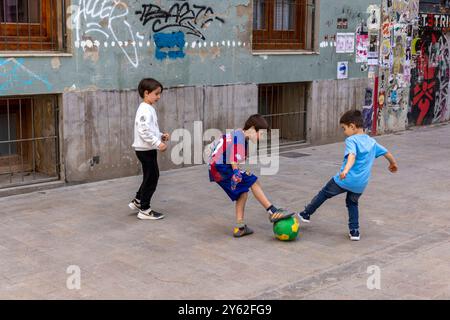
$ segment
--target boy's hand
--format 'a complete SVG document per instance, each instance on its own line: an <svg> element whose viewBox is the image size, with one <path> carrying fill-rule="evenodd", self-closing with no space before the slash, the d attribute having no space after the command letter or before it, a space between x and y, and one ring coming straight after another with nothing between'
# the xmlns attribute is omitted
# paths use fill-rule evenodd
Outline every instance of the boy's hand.
<svg viewBox="0 0 450 320"><path fill-rule="evenodd" d="M166 151L167 147L167 146L166 144L162 142L159 146L158 149L162 152Z"/></svg>
<svg viewBox="0 0 450 320"><path fill-rule="evenodd" d="M161 140L165 142L168 141L169 141L170 137L169 133L165 133L161 136Z"/></svg>
<svg viewBox="0 0 450 320"><path fill-rule="evenodd" d="M389 165L389 168L388 168L391 173L394 173L398 171L398 167L397 163L393 163Z"/></svg>
<svg viewBox="0 0 450 320"><path fill-rule="evenodd" d="M348 171L345 171L345 170L341 172L340 175L340 180L344 180L345 179L347 174L348 174Z"/></svg>

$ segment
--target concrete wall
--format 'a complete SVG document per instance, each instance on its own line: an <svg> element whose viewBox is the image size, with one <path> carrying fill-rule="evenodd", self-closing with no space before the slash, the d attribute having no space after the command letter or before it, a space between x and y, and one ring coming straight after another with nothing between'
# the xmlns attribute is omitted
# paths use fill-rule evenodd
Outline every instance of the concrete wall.
<svg viewBox="0 0 450 320"><path fill-rule="evenodd" d="M133 141L135 113L140 102L140 98L137 91L87 91L79 93L64 93L63 98L63 118L64 124L63 147L63 164L66 180L70 182L80 182L100 180L139 174L140 167L131 145ZM201 121L204 129L215 128L223 130L230 128L242 127L248 116L257 112L257 86L252 84L209 87L189 87L168 89L163 92L163 98L157 105L158 119L161 131L170 133L179 128L185 128L193 135L195 121ZM177 166L170 161L170 155L176 142L171 144L166 152L159 154L160 170L185 166L185 164ZM192 146L190 163L194 163L194 151Z"/></svg>
<svg viewBox="0 0 450 320"><path fill-rule="evenodd" d="M55 54L0 53L0 96L39 94L61 94L61 148L62 176L69 182L91 181L137 174L139 170L136 158L131 147L133 136L133 122L139 99L136 90L138 82L145 77L153 77L162 82L165 88L158 110L161 129L170 132L177 128L187 128L192 134L194 121L202 120L204 129L241 127L248 116L257 111L257 85L265 83L314 82L312 89L317 98L322 89L332 90L318 100L313 99L307 107L310 113L309 142L322 143L338 140L338 113L343 109L361 107L360 95L364 94L364 84L367 80L367 70L355 61L355 53L336 53L336 32L356 33L356 28L367 21L367 7L374 2L367 0L360 0L350 3L339 0L316 0L316 32L314 36L314 50L307 52L285 52L281 54L255 52L251 49L253 10L251 0L214 1L210 0L162 1L134 0L67 0L68 52ZM348 61L348 80L336 81L338 61ZM150 8L154 12L171 11L174 16L167 21L151 19ZM168 159L171 149L160 157L161 170L174 167ZM164 41L171 48L162 48L159 36L176 32L179 38L170 37ZM191 10L198 19L188 19L183 23L175 20ZM343 30L337 28L337 19L347 19L348 28ZM328 113L331 117L325 128L322 122ZM213 20L203 25L208 18Z"/></svg>
<svg viewBox="0 0 450 320"><path fill-rule="evenodd" d="M364 96L365 90L370 84L369 79L356 79L345 81L339 80L317 81L312 82L311 89L311 93L308 114L308 140L313 144L324 144L343 140L344 136L339 124L339 119L344 112L354 109L361 109L364 103Z"/></svg>

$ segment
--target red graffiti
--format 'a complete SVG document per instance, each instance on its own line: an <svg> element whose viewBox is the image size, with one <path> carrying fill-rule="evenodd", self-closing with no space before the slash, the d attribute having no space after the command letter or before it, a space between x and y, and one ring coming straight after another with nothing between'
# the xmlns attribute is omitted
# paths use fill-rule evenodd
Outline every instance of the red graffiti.
<svg viewBox="0 0 450 320"><path fill-rule="evenodd" d="M417 67L422 70L423 74L423 83L416 83L413 90L413 95L414 95L412 103L413 107L419 108L419 114L416 121L416 125L421 125L423 122L430 108L430 107L434 106L436 81L435 80L436 71L436 67L430 67L429 62L429 56L426 49L425 44L422 44L422 58ZM436 36L433 33L432 36L431 42L434 46L437 40Z"/></svg>

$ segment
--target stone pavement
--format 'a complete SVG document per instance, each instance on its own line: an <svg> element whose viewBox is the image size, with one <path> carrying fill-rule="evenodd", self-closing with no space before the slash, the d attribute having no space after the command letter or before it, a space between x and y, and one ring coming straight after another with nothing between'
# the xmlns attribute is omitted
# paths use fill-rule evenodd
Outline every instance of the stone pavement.
<svg viewBox="0 0 450 320"><path fill-rule="evenodd" d="M375 162L372 181L360 201L361 242L350 242L347 235L347 215L343 195L330 200L319 209L309 225L301 225L301 235L295 243L275 240L266 214L253 197L249 197L245 220L256 231L253 235L239 239L230 236L234 220L234 206L217 186L208 182L206 165L163 172L153 205L156 210L166 212L166 218L159 221L141 221L126 207L140 181L140 177L131 177L0 198L0 299L450 299L450 293L450 169L450 125L418 128L402 133L377 137L398 159L400 170L395 176L387 171L387 162L382 157ZM300 211L339 168L343 152L343 143L294 150L310 156L295 158L280 157L280 172L274 176L262 176L260 180L266 193L275 204ZM81 273L81 290L69 290L66 285L69 274L67 270L70 265L79 266ZM373 277L371 266L378 268L380 289L369 290L367 284L369 277Z"/></svg>

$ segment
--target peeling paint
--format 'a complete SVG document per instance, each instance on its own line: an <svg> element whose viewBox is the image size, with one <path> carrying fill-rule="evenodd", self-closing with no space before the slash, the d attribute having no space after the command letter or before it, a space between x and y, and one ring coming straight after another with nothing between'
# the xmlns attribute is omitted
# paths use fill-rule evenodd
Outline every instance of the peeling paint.
<svg viewBox="0 0 450 320"><path fill-rule="evenodd" d="M61 66L61 62L59 58L60 57L54 57L53 59L52 57L51 64L52 68L56 70L60 68Z"/></svg>

